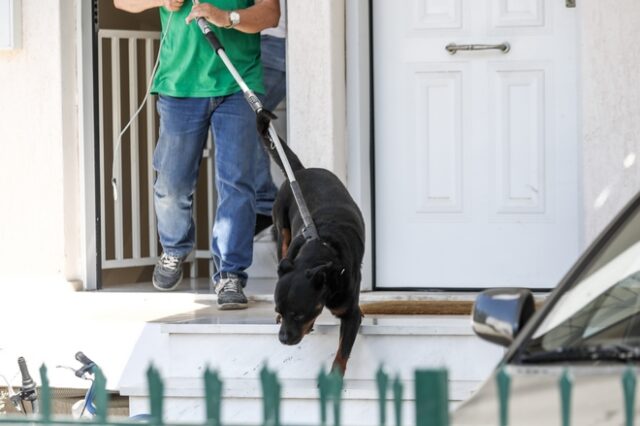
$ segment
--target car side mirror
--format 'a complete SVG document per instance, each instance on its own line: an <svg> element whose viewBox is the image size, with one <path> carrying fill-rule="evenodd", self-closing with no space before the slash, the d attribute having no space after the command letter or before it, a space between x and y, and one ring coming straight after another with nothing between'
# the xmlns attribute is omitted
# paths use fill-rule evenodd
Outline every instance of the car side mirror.
<svg viewBox="0 0 640 426"><path fill-rule="evenodd" d="M509 346L535 311L535 305L533 296L530 290L522 288L497 288L483 291L477 296L473 307L472 318L472 327L475 333L483 339L504 346Z"/></svg>

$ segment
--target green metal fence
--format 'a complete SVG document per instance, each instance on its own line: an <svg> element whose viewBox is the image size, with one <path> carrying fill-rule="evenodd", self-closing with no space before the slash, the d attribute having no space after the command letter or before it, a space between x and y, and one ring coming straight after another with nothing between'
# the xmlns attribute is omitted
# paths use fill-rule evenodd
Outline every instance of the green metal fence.
<svg viewBox="0 0 640 426"><path fill-rule="evenodd" d="M98 368L95 375L96 395L94 400L97 410L95 419L73 419L68 416L52 415L52 397L45 365L40 368L41 385L39 394L40 410L39 415L19 416L0 416L0 424L66 425L74 424L128 426L141 425L138 420L108 417L108 396L105 377ZM415 426L449 426L448 374L446 369L415 370ZM384 426L390 424L403 426L402 407L403 386L398 377L392 380L380 367L375 376L378 391L379 425ZM339 374L320 371L317 380L320 409L319 426L341 426L341 399L343 388L343 380ZM262 390L263 414L262 426L280 426L280 412L281 386L275 373L264 366L260 373ZM205 390L206 420L202 426L221 426L221 412L223 383L217 372L207 369L203 376ZM158 370L151 366L147 371L150 406L150 418L146 423L154 425L168 425L163 418L164 386ZM511 378L503 367L496 375L498 401L497 426L507 426L509 417L509 398ZM624 398L625 426L634 425L636 381L635 370L631 366L624 371L621 382ZM570 426L572 378L566 369L558 381L559 396L561 403L562 426ZM393 415L388 417L387 408L389 391L391 394ZM194 425L194 423L183 423L182 425Z"/></svg>

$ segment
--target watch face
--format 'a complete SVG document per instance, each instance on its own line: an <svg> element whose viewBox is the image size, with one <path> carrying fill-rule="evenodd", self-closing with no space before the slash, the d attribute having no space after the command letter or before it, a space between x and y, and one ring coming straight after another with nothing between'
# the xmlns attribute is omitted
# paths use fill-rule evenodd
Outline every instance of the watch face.
<svg viewBox="0 0 640 426"><path fill-rule="evenodd" d="M230 12L230 20L232 25L236 25L239 24L240 20L240 16L238 12L234 11Z"/></svg>

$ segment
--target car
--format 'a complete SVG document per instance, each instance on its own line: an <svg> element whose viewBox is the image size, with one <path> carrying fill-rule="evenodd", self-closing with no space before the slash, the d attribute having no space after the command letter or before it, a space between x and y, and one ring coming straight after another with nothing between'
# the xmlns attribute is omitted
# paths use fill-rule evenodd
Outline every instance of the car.
<svg viewBox="0 0 640 426"><path fill-rule="evenodd" d="M627 423L623 377L630 389L634 391L636 368L640 359L640 192L621 211L580 257L538 309L531 290L520 288L489 289L480 293L475 300L472 315L472 326L476 334L486 340L507 347L505 355L491 375L471 397L451 413L451 424L457 426L500 425L498 376L509 377L508 425L563 425L560 381L570 382L570 394L570 424L584 426L593 425L601 426L633 424L632 419ZM628 415L640 419L639 404L631 404ZM635 400L632 393L627 393L631 401Z"/></svg>

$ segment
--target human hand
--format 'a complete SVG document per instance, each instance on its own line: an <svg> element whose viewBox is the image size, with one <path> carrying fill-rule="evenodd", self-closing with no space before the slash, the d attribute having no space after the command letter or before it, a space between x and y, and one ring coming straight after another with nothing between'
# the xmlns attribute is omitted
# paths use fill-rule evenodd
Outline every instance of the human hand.
<svg viewBox="0 0 640 426"><path fill-rule="evenodd" d="M184 0L162 0L163 6L168 10L172 12L178 11L183 5L184 4Z"/></svg>
<svg viewBox="0 0 640 426"><path fill-rule="evenodd" d="M200 3L194 0L194 4L190 13L185 20L187 24L196 19L201 17L205 19L209 22L218 27L225 27L231 24L228 12L222 10L208 3Z"/></svg>

